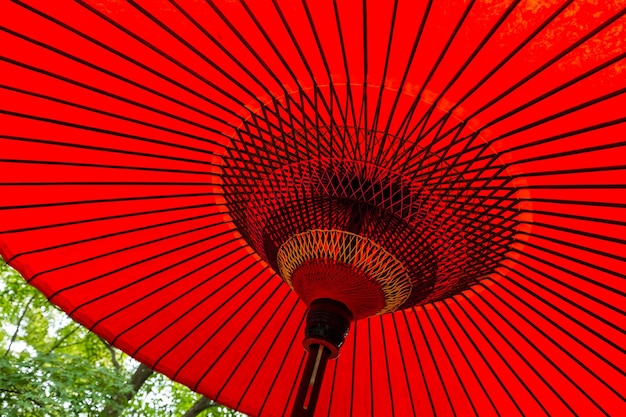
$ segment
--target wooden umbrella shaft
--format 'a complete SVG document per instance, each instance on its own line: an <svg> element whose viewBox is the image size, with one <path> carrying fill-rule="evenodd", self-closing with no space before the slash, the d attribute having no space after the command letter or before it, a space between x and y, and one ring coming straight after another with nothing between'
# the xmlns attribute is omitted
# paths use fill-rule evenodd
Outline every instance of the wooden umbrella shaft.
<svg viewBox="0 0 626 417"><path fill-rule="evenodd" d="M323 346L315 344L311 346L309 351L292 412L291 417L313 417L323 377L330 355L330 350Z"/></svg>
<svg viewBox="0 0 626 417"><path fill-rule="evenodd" d="M305 366L303 371L292 411L291 417L309 417L314 415L316 405L319 395L325 369L329 360L336 358L339 354L339 350L346 338L352 319L352 313L344 304L330 299L317 299L310 304L306 319L304 346L308 352Z"/></svg>

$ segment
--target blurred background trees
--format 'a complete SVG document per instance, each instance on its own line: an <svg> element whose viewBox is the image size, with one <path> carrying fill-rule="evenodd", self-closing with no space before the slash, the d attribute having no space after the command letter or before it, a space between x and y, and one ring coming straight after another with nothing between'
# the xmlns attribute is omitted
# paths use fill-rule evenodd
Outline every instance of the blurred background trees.
<svg viewBox="0 0 626 417"><path fill-rule="evenodd" d="M109 345L105 341L74 322L60 310L48 302L44 296L25 283L21 276L0 259L0 415L25 417L70 416L100 417L179 416L190 417L199 416L232 417L242 415L217 404L166 378Z"/></svg>

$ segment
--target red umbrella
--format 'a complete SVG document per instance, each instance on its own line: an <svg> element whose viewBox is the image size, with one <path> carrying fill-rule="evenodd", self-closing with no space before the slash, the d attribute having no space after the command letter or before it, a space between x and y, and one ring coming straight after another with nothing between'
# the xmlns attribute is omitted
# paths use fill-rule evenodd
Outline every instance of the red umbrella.
<svg viewBox="0 0 626 417"><path fill-rule="evenodd" d="M315 415L585 415L621 415L625 406L626 221L626 66L625 1L294 1L56 1L2 1L0 17L0 139L3 201L1 205L0 254L33 285L83 325L151 367L217 401L251 415L282 416L291 411L311 414L320 388Z"/></svg>

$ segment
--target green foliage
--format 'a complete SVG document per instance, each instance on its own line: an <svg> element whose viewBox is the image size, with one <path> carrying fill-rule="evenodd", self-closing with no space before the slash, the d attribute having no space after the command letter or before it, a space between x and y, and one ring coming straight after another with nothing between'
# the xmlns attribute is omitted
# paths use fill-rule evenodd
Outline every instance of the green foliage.
<svg viewBox="0 0 626 417"><path fill-rule="evenodd" d="M108 400L108 393L125 391L130 389L123 377L107 368L93 365L87 360L77 355L57 354L39 354L31 356L21 354L19 358L12 355L0 356L0 403L4 414L12 416L89 416L96 415L99 410L103 409Z"/></svg>
<svg viewBox="0 0 626 417"><path fill-rule="evenodd" d="M156 374L148 380L142 389L125 410L123 416L126 417L149 417L172 416L181 415L193 405L201 396L195 393L183 385L173 382L161 374ZM198 414L199 417L234 417L243 415L221 406L217 403Z"/></svg>
<svg viewBox="0 0 626 417"><path fill-rule="evenodd" d="M105 407L116 409L121 417L181 416L202 397L187 388L158 374L150 376L130 402L120 404L114 400L131 393L130 377L139 364L74 322L22 279L18 274L0 259L0 416L35 417L77 416L84 417L99 416ZM206 417L234 417L243 415L211 402L209 407L197 415Z"/></svg>

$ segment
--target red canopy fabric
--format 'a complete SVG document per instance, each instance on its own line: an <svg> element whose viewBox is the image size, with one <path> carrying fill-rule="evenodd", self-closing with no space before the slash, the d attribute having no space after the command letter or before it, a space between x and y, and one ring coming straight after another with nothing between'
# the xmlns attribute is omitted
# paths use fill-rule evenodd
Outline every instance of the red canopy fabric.
<svg viewBox="0 0 626 417"><path fill-rule="evenodd" d="M347 171L366 163L411 182L409 195L423 196L424 217L415 233L385 237L389 243L421 238L416 266L433 275L426 294L415 306L354 322L338 359L328 364L316 416L621 415L626 404L626 316L626 64L626 2L569 0L307 1L45 1L1 1L0 5L0 192L0 254L32 284L77 321L142 362L218 402L256 416L284 416L290 409L305 354L301 344L306 307L255 247L254 230L242 227L251 217L265 219L281 182L267 179L284 168L319 160Z"/></svg>

